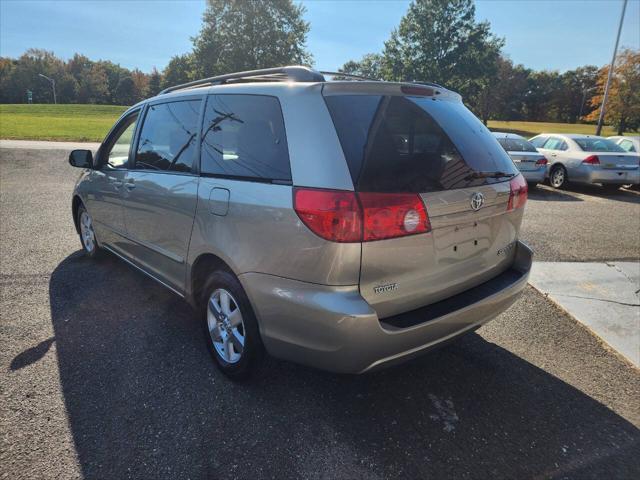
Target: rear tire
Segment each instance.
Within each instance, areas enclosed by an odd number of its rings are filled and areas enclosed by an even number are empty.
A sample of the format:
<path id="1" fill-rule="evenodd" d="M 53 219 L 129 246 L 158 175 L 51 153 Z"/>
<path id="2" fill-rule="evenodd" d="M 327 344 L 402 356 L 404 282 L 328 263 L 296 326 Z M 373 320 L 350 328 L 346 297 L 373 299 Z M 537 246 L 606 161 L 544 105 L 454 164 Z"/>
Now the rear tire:
<path id="1" fill-rule="evenodd" d="M 567 172 L 564 166 L 560 165 L 556 165 L 552 167 L 549 176 L 549 181 L 550 185 L 554 188 L 559 189 L 566 187 L 568 183 L 568 177 Z"/>
<path id="2" fill-rule="evenodd" d="M 248 298 L 237 278 L 231 272 L 220 270 L 211 274 L 206 282 L 200 302 L 200 313 L 205 332 L 207 347 L 217 366 L 223 374 L 235 381 L 245 380 L 255 373 L 264 360 L 265 354 L 260 335 L 258 323 Z"/>
<path id="3" fill-rule="evenodd" d="M 98 258 L 102 253 L 102 249 L 99 247 L 93 226 L 93 219 L 84 206 L 81 203 L 77 212 L 77 222 L 79 235 L 83 251 L 86 256 L 90 258 Z"/>

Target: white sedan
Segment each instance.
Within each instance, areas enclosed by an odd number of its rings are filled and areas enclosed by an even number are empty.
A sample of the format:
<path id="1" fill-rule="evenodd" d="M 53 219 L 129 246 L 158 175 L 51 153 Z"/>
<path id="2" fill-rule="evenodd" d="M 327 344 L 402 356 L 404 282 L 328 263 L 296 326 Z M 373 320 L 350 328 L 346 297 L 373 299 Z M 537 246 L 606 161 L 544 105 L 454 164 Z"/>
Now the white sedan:
<path id="1" fill-rule="evenodd" d="M 562 188 L 570 182 L 593 184 L 598 183 L 608 190 L 616 190 L 623 185 L 640 183 L 640 169 L 637 154 L 627 152 L 611 140 L 598 136 L 574 134 L 545 134 L 534 136 L 530 141 L 549 161 L 548 175 L 550 184 L 555 188 Z"/>

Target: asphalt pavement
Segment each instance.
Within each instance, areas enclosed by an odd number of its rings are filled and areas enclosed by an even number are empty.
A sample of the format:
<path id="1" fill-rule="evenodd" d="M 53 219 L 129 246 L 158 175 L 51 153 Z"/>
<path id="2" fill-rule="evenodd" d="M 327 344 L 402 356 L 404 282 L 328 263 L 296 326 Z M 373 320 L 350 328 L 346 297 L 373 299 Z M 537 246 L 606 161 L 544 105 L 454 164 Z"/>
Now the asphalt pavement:
<path id="1" fill-rule="evenodd" d="M 362 376 L 338 376 L 283 362 L 274 362 L 263 376 L 245 384 L 232 384 L 212 366 L 199 323 L 185 302 L 112 256 L 96 262 L 83 258 L 70 214 L 70 193 L 78 173 L 67 164 L 65 151 L 0 148 L 0 478 L 279 478 L 539 478 L 640 478 L 640 372 L 530 286 L 511 309 L 486 326 L 450 346 L 393 369 Z M 606 196 L 595 187 L 559 193 L 544 187 L 530 195 L 521 236 L 536 248 L 538 259 L 550 261 L 623 260 L 640 258 L 640 197 L 635 191 Z"/>

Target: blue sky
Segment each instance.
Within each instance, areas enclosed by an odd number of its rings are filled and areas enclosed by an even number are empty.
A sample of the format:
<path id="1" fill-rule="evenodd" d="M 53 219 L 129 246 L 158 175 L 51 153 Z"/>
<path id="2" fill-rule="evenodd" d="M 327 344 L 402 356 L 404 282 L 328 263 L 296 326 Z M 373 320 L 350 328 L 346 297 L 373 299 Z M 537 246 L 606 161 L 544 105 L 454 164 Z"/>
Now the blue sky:
<path id="1" fill-rule="evenodd" d="M 0 55 L 16 57 L 29 47 L 46 48 L 67 59 L 77 51 L 93 59 L 108 59 L 127 67 L 150 71 L 153 65 L 162 70 L 172 55 L 191 51 L 191 37 L 199 31 L 205 0 L 137 0 L 133 1 L 95 0 L 0 0 Z M 494 33 L 506 39 L 505 53 L 516 62 L 535 69 L 565 70 L 586 64 L 604 65 L 610 61 L 617 25 L 622 4 L 621 0 L 479 0 L 476 4 L 477 19 L 490 21 Z M 408 5 L 408 0 L 369 1 L 363 0 L 310 0 L 301 2 L 307 7 L 306 19 L 312 24 L 307 46 L 315 57 L 315 66 L 320 69 L 336 69 L 349 59 L 357 59 L 366 53 L 380 51 L 391 30 L 398 24 Z M 629 0 L 621 41 L 622 45 L 640 49 L 640 0 Z"/>

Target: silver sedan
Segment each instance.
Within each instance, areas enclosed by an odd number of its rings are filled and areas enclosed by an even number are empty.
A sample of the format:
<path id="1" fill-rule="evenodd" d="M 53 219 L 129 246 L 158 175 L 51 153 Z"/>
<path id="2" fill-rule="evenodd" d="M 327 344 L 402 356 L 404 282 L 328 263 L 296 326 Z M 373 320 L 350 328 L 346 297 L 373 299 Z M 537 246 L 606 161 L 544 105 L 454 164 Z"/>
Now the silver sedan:
<path id="1" fill-rule="evenodd" d="M 544 181 L 546 176 L 548 160 L 543 154 L 539 152 L 529 141 L 517 134 L 500 132 L 493 132 L 493 134 L 501 145 L 511 158 L 530 186 L 532 187 Z"/>
<path id="2" fill-rule="evenodd" d="M 549 159 L 549 181 L 552 187 L 557 188 L 565 187 L 570 182 L 591 184 L 595 183 L 600 184 L 606 189 L 614 191 L 623 185 L 640 183 L 640 170 L 638 162 L 638 155 L 627 152 L 611 140 L 598 136 L 574 134 L 541 134 L 530 139 L 531 143 Z"/>

